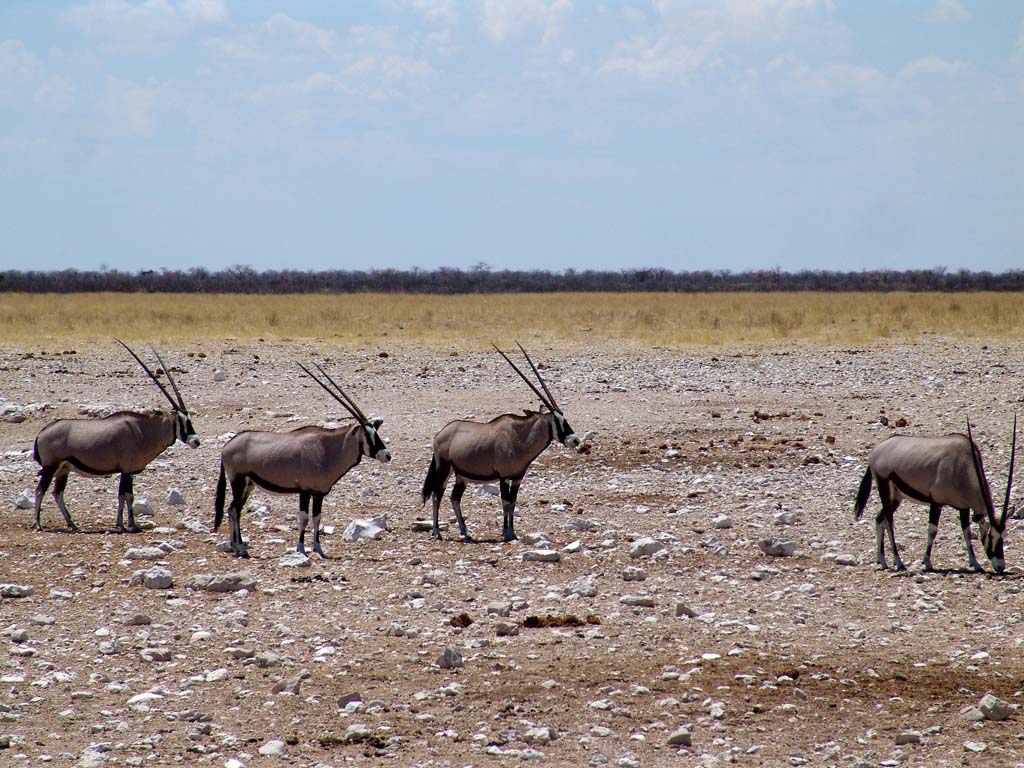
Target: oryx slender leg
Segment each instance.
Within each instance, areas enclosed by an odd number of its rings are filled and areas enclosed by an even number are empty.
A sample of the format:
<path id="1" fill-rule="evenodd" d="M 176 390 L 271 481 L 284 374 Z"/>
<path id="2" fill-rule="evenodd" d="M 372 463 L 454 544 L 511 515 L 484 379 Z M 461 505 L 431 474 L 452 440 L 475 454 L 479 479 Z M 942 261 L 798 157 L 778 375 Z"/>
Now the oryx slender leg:
<path id="1" fill-rule="evenodd" d="M 971 518 L 969 509 L 959 509 L 962 533 L 969 559 L 969 564 L 972 569 L 979 572 L 983 571 L 983 568 L 976 558 L 975 555 L 971 538 L 970 526 Z"/>
<path id="2" fill-rule="evenodd" d="M 932 503 L 929 510 L 929 518 L 927 542 L 924 556 L 922 560 L 922 566 L 924 571 L 929 572 L 933 570 L 931 559 L 931 554 L 933 545 L 938 529 L 942 506 L 938 504 Z"/>
<path id="3" fill-rule="evenodd" d="M 509 481 L 502 479 L 500 482 L 500 489 L 503 511 L 503 526 L 502 535 L 503 541 L 508 542 L 518 538 L 514 531 L 514 510 L 519 487 L 519 480 L 513 480 Z"/>
<path id="4" fill-rule="evenodd" d="M 432 522 L 432 537 L 437 540 L 441 540 L 441 534 L 439 526 L 439 511 L 442 501 L 449 474 L 451 470 L 450 466 L 441 465 L 437 468 L 434 480 L 434 485 L 431 490 L 432 496 L 432 509 L 433 513 Z"/>
<path id="5" fill-rule="evenodd" d="M 230 539 L 231 548 L 236 557 L 248 558 L 249 555 L 241 534 L 240 523 L 241 512 L 251 492 L 253 485 L 248 478 L 242 476 L 231 479 L 232 499 L 229 509 Z"/>
<path id="6" fill-rule="evenodd" d="M 329 557 L 323 552 L 320 541 L 320 524 L 322 512 L 323 495 L 313 493 L 312 498 L 313 507 L 312 516 L 313 538 L 313 550 L 323 558 Z"/>
<path id="7" fill-rule="evenodd" d="M 35 493 L 35 522 L 32 530 L 41 531 L 42 529 L 40 517 L 42 499 L 52 480 L 56 471 L 56 467 L 43 466 L 39 473 L 39 479 Z"/>
<path id="8" fill-rule="evenodd" d="M 117 532 L 121 533 L 126 531 L 137 532 L 141 530 L 137 525 L 134 517 L 133 508 L 133 475 L 126 473 L 122 473 L 120 477 L 118 496 L 118 506 L 116 524 Z M 123 509 L 127 506 L 128 527 L 126 529 L 123 523 Z"/>
<path id="9" fill-rule="evenodd" d="M 65 520 L 68 527 L 71 531 L 78 531 L 78 527 L 73 521 L 66 506 L 63 496 L 69 477 L 69 473 L 66 469 L 63 471 L 59 471 L 55 478 L 52 495 Z"/>
<path id="10" fill-rule="evenodd" d="M 460 534 L 464 540 L 470 540 L 471 538 L 468 532 L 461 509 L 461 500 L 466 489 L 466 481 L 457 474 L 450 497 L 452 506 L 454 511 L 459 528 Z"/>
<path id="11" fill-rule="evenodd" d="M 895 540 L 893 517 L 902 499 L 898 494 L 889 480 L 877 478 L 877 485 L 882 504 L 882 509 L 876 517 L 876 540 L 877 564 L 883 569 L 887 567 L 884 554 L 884 537 L 887 533 L 892 551 L 895 570 L 900 571 L 906 570 L 906 567 L 900 558 Z"/>
<path id="12" fill-rule="evenodd" d="M 296 551 L 302 554 L 306 554 L 304 540 L 308 519 L 310 496 L 309 491 L 299 491 L 299 509 L 298 516 L 299 536 Z"/>

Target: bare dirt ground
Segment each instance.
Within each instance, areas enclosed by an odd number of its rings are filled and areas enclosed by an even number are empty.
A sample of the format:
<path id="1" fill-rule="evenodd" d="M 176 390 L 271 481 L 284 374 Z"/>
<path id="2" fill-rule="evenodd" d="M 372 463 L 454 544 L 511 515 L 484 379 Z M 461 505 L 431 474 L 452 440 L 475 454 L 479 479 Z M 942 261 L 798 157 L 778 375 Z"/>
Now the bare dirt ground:
<path id="1" fill-rule="evenodd" d="M 531 346 L 571 424 L 587 440 L 588 454 L 553 445 L 536 462 L 520 491 L 516 543 L 501 545 L 499 499 L 471 488 L 463 502 L 475 543 L 456 541 L 453 524 L 438 543 L 412 525 L 430 512 L 418 501 L 433 434 L 451 418 L 485 418 L 537 404 L 496 353 L 440 353 L 397 347 L 354 350 L 316 344 L 218 344 L 166 350 L 203 442 L 195 451 L 177 443 L 136 478 L 136 495 L 152 502 L 150 529 L 135 535 L 113 534 L 117 480 L 72 477 L 66 499 L 82 533 L 68 533 L 50 496 L 44 503 L 42 534 L 31 530 L 32 511 L 13 508 L 18 493 L 35 486 L 32 440 L 46 422 L 91 408 L 160 406 L 162 398 L 127 355 L 110 343 L 72 349 L 0 348 L 0 498 L 4 506 L 0 582 L 33 587 L 32 596 L 0 599 L 0 765 L 393 765 L 402 766 L 611 765 L 1024 766 L 1024 727 L 1019 710 L 1003 721 L 966 722 L 958 714 L 989 691 L 1016 705 L 1024 689 L 1023 533 L 1009 525 L 1006 576 L 968 573 L 955 512 L 943 516 L 931 574 L 918 574 L 927 525 L 925 508 L 904 504 L 895 526 L 909 574 L 880 571 L 874 565 L 873 499 L 864 520 L 852 522 L 853 497 L 871 447 L 895 430 L 925 435 L 961 430 L 970 415 L 997 498 L 1004 490 L 1011 418 L 1023 398 L 1022 345 L 926 339 L 873 350 L 827 349 L 736 353 Z M 326 559 L 289 567 L 280 558 L 295 547 L 297 498 L 254 493 L 242 524 L 253 558 L 243 562 L 217 549 L 227 531 L 210 532 L 220 450 L 230 433 L 246 428 L 287 429 L 346 415 L 292 361 L 321 360 L 369 414 L 380 415 L 395 459 L 387 466 L 366 460 L 340 481 L 324 505 Z M 189 588 L 194 575 L 248 571 L 257 586 L 253 592 L 213 593 Z M 379 540 L 347 544 L 340 535 L 351 519 L 386 514 L 389 529 Z M 173 572 L 170 590 L 128 585 L 133 572 L 158 564 Z M 797 543 L 794 557 L 768 558 L 757 545 L 766 536 Z M 657 554 L 633 559 L 630 548 L 643 536 L 665 545 Z M 559 563 L 522 562 L 524 551 L 562 550 Z M 448 646 L 460 653 L 464 667 L 442 670 L 434 663 Z M 129 550 L 162 544 L 160 560 L 127 560 Z M 277 682 L 301 675 L 299 693 L 271 693 Z M 690 732 L 690 746 L 667 743 L 683 727 Z M 166 503 L 172 487 L 185 496 L 183 507 Z M 526 536 L 542 532 L 551 542 L 529 544 Z"/>

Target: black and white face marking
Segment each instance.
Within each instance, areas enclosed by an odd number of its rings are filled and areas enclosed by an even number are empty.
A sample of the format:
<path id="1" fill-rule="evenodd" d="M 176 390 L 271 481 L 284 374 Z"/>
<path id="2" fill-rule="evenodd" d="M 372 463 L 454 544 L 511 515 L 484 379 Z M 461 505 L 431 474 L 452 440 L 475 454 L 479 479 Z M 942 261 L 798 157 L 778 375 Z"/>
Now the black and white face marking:
<path id="1" fill-rule="evenodd" d="M 984 547 L 987 556 L 994 571 L 1001 574 L 1005 569 L 1005 564 L 1002 532 L 989 523 L 987 519 L 982 518 L 980 525 L 980 537 Z"/>
<path id="2" fill-rule="evenodd" d="M 196 435 L 195 431 L 188 413 L 183 411 L 176 411 L 175 414 L 178 439 L 193 448 L 199 447 L 200 442 Z"/>
<path id="3" fill-rule="evenodd" d="M 552 414 L 554 420 L 555 430 L 555 434 L 559 442 L 571 448 L 578 448 L 580 444 L 580 440 L 575 434 L 563 414 L 559 411 L 553 411 Z"/>
<path id="4" fill-rule="evenodd" d="M 377 430 L 384 420 L 378 418 L 363 426 L 364 440 L 364 451 L 365 455 L 372 457 L 382 462 L 386 463 L 391 460 L 391 456 L 390 452 L 385 445 Z"/>

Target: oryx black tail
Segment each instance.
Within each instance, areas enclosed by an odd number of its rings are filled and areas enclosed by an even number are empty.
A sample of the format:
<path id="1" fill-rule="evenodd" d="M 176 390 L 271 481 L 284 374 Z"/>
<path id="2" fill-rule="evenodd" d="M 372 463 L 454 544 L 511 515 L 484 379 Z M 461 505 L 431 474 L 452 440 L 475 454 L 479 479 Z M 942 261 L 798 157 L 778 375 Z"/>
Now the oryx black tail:
<path id="1" fill-rule="evenodd" d="M 226 479 L 223 461 L 220 468 L 220 474 L 216 490 L 215 508 L 214 531 L 218 530 L 223 518 L 224 507 L 226 495 Z"/>
<path id="2" fill-rule="evenodd" d="M 443 467 L 439 466 L 440 463 L 435 454 L 431 459 L 421 492 L 422 503 L 426 502 L 428 498 L 435 494 L 443 494 L 450 472 L 450 466 L 447 465 Z"/>
<path id="3" fill-rule="evenodd" d="M 855 502 L 855 520 L 860 520 L 869 499 L 872 486 L 872 480 L 873 478 L 870 466 L 866 471 L 861 481 Z"/>

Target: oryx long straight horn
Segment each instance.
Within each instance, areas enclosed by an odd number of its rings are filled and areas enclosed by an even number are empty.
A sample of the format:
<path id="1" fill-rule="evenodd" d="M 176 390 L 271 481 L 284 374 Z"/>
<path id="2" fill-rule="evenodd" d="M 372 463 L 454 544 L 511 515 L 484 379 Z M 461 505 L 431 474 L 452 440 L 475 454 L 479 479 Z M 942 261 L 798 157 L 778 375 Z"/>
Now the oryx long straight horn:
<path id="1" fill-rule="evenodd" d="M 503 513 L 502 537 L 505 542 L 515 539 L 514 514 L 519 487 L 532 462 L 555 439 L 571 447 L 577 447 L 580 442 L 524 348 L 520 347 L 543 388 L 543 393 L 497 345 L 492 345 L 528 385 L 547 408 L 546 412 L 525 411 L 525 415 L 504 414 L 486 423 L 461 420 L 451 422 L 439 431 L 434 439 L 433 454 L 422 489 L 422 501 L 433 496 L 433 517 L 432 536 L 440 539 L 439 510 L 450 473 L 456 477 L 450 497 L 462 538 L 468 539 L 469 535 L 461 510 L 461 500 L 467 483 L 499 482 Z"/>
<path id="2" fill-rule="evenodd" d="M 297 494 L 299 499 L 297 552 L 305 553 L 305 532 L 309 518 L 309 506 L 312 499 L 313 550 L 324 557 L 320 541 L 320 523 L 323 499 L 340 479 L 366 456 L 385 462 L 390 461 L 391 455 L 378 432 L 382 419 L 368 420 L 356 404 L 319 365 L 314 364 L 325 379 L 319 377 L 303 364 L 298 366 L 356 419 L 356 423 L 346 428 L 331 429 L 315 426 L 304 426 L 289 432 L 245 431 L 236 435 L 223 447 L 220 474 L 216 494 L 214 529 L 218 529 L 222 521 L 228 483 L 233 491 L 229 507 L 230 545 L 235 556 L 248 557 L 248 550 L 240 531 L 241 512 L 254 487 L 281 494 Z"/>

